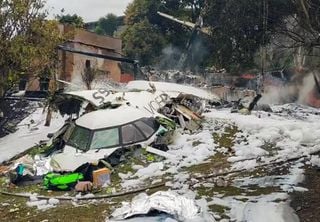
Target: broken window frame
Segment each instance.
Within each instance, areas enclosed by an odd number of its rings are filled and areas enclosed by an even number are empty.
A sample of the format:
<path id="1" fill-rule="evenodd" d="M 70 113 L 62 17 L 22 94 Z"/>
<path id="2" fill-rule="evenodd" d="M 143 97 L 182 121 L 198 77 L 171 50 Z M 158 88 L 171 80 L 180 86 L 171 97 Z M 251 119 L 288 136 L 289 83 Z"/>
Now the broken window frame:
<path id="1" fill-rule="evenodd" d="M 106 146 L 106 148 L 109 147 L 119 146 L 120 144 L 120 135 L 119 128 L 115 127 L 110 128 L 101 130 L 93 130 L 91 140 L 89 144 L 89 150 L 105 149 L 104 148 L 104 146 L 100 147 L 93 147 L 95 148 L 91 147 L 96 144 L 93 144 L 96 135 L 100 134 L 98 133 L 108 132 L 115 133 L 114 136 L 115 138 L 116 136 L 116 142 L 111 144 L 111 145 Z M 107 138 L 110 138 L 110 134 L 109 137 Z M 112 132 L 113 131 L 115 132 Z"/>
<path id="2" fill-rule="evenodd" d="M 67 144 L 68 145 L 76 148 L 77 149 L 81 150 L 82 151 L 87 151 L 88 149 L 89 143 L 90 145 L 89 141 L 90 143 L 92 138 L 92 133 L 90 129 L 80 126 L 75 124 L 74 128 L 73 128 L 71 133 L 68 139 Z M 70 143 L 71 141 L 71 137 L 72 139 L 75 132 L 76 132 L 77 128 L 84 130 L 89 131 L 88 136 L 89 134 L 88 139 L 88 141 L 84 147 L 80 147 L 79 144 L 74 143 Z M 72 127 L 71 125 L 70 127 Z"/>
<path id="3" fill-rule="evenodd" d="M 133 122 L 132 124 L 128 124 L 121 126 L 121 136 L 122 142 L 124 145 L 128 145 L 132 144 L 137 143 L 140 141 L 144 141 L 146 140 L 146 136 L 141 132 Z M 124 131 L 128 131 L 126 130 L 131 131 L 133 131 L 134 134 L 131 136 L 136 137 L 141 137 L 141 139 L 140 140 L 136 138 L 132 139 L 134 140 L 124 141 Z M 131 129 L 127 130 L 129 129 L 123 129 L 126 127 L 131 127 Z M 133 130 L 132 128 L 133 126 Z"/>
<path id="4" fill-rule="evenodd" d="M 159 125 L 156 125 L 152 126 L 149 124 L 148 123 L 148 122 L 142 120 L 146 120 L 147 118 L 144 119 L 142 119 L 134 122 L 133 124 L 142 134 L 145 138 L 150 138 L 155 132 L 154 133 L 154 128 L 159 128 Z M 146 132 L 144 131 L 146 130 L 142 128 L 144 127 L 140 125 L 139 127 L 138 123 L 140 122 L 144 124 L 148 127 L 153 131 L 152 133 Z"/>
<path id="5" fill-rule="evenodd" d="M 65 142 L 69 140 L 76 126 L 74 122 L 71 122 L 67 129 L 65 131 L 62 137 L 62 138 Z"/>

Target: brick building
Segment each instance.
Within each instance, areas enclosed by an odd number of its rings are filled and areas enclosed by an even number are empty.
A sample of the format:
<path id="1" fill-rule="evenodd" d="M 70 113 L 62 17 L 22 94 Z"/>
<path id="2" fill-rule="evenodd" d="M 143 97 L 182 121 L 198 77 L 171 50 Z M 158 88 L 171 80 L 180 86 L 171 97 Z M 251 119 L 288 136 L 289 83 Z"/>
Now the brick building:
<path id="1" fill-rule="evenodd" d="M 75 78 L 80 79 L 85 69 L 89 67 L 97 72 L 96 79 L 110 79 L 116 82 L 127 82 L 134 79 L 133 73 L 126 73 L 122 67 L 125 65 L 120 62 L 112 60 L 98 58 L 70 52 L 62 50 L 59 50 L 59 56 L 60 60 L 59 69 L 57 74 L 57 78 L 68 82 L 73 82 Z M 73 33 L 72 38 L 64 43 L 64 47 L 79 51 L 104 55 L 115 57 L 121 57 L 122 51 L 122 43 L 121 39 L 101 35 L 81 29 L 75 29 L 71 27 L 60 25 L 59 28 L 62 33 Z M 19 87 L 21 91 L 25 87 L 26 91 L 37 91 L 44 90 L 48 87 L 47 79 L 41 79 L 38 77 L 29 76 L 28 80 L 23 79 Z M 63 87 L 61 84 L 59 88 Z"/>

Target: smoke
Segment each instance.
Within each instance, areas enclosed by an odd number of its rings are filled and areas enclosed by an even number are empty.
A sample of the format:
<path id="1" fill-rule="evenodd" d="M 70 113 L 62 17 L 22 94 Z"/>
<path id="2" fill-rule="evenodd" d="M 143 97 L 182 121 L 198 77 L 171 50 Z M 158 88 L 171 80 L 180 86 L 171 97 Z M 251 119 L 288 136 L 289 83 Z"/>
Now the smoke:
<path id="1" fill-rule="evenodd" d="M 160 60 L 157 65 L 155 66 L 161 70 L 175 69 L 179 68 L 178 67 L 179 60 L 182 54 L 183 54 L 181 50 L 176 47 L 173 46 L 173 45 L 169 45 L 163 49 L 160 58 Z"/>
<path id="2" fill-rule="evenodd" d="M 198 36 L 193 39 L 189 49 L 185 48 L 186 49 L 180 49 L 170 44 L 162 50 L 162 55 L 161 53 L 160 59 L 156 67 L 162 70 L 167 70 L 171 69 L 178 70 L 185 70 L 198 71 L 199 67 L 204 61 L 204 59 L 208 56 L 209 52 L 207 48 L 201 38 Z"/>
<path id="3" fill-rule="evenodd" d="M 266 87 L 262 98 L 259 103 L 266 104 L 282 104 L 286 103 L 295 102 L 297 97 L 296 96 L 297 89 L 295 85 L 290 85 L 292 86 L 284 86 L 278 87 L 272 86 Z"/>
<path id="4" fill-rule="evenodd" d="M 312 96 L 315 89 L 315 83 L 313 73 L 306 74 L 296 74 L 291 82 L 284 86 L 270 86 L 265 88 L 265 93 L 263 93 L 263 97 L 260 102 L 261 103 L 273 104 L 296 103 L 306 105 L 315 105 L 313 104 L 309 104 L 310 98 Z M 320 97 L 316 99 L 320 100 Z"/>
<path id="5" fill-rule="evenodd" d="M 197 68 L 205 62 L 205 58 L 207 58 L 208 57 L 210 53 L 208 48 L 205 44 L 204 40 L 199 37 L 197 37 L 193 43 L 192 45 L 191 52 L 192 59 L 193 65 Z"/>
<path id="6" fill-rule="evenodd" d="M 299 86 L 299 93 L 297 102 L 302 104 L 306 104 L 308 98 L 310 93 L 314 90 L 315 84 L 314 78 L 312 73 L 309 74 L 303 80 L 302 85 Z"/>

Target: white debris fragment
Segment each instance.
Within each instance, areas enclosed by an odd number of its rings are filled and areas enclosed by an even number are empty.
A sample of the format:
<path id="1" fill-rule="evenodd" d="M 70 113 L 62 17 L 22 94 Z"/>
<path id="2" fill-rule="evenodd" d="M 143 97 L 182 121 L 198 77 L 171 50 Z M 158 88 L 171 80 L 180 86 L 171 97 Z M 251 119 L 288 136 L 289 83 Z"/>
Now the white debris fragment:
<path id="1" fill-rule="evenodd" d="M 8 211 L 11 213 L 13 213 L 19 211 L 19 208 L 13 208 Z"/>
<path id="2" fill-rule="evenodd" d="M 123 180 L 130 178 L 133 174 L 132 172 L 128 172 L 127 174 L 119 173 L 118 174 L 119 177 Z"/>
<path id="3" fill-rule="evenodd" d="M 87 194 L 82 196 L 82 197 L 87 198 L 94 198 L 96 196 L 94 194 L 90 193 Z"/>
<path id="4" fill-rule="evenodd" d="M 142 193 L 133 198 L 132 203 L 123 203 L 123 206 L 112 213 L 112 220 L 121 220 L 135 216 L 147 215 L 150 211 L 155 210 L 165 213 L 180 221 L 192 221 L 215 222 L 214 218 L 209 214 L 206 214 L 200 206 L 196 203 L 194 199 L 184 197 L 173 192 L 167 192 L 159 191 L 149 196 L 146 194 Z"/>
<path id="5" fill-rule="evenodd" d="M 164 167 L 164 163 L 160 162 L 156 162 L 158 163 L 151 163 L 148 167 L 138 170 L 134 176 L 137 176 L 142 179 L 158 176 L 162 175 L 165 173 L 162 171 Z"/>
<path id="6" fill-rule="evenodd" d="M 53 205 L 57 205 L 61 202 L 59 200 L 54 198 L 50 198 L 48 201 L 49 204 Z"/>
<path id="7" fill-rule="evenodd" d="M 38 201 L 37 194 L 34 194 L 30 195 L 30 201 L 33 202 Z"/>
<path id="8" fill-rule="evenodd" d="M 314 155 L 312 156 L 311 157 L 310 161 L 313 167 L 314 166 L 320 167 L 320 157 L 315 155 Z"/>
<path id="9" fill-rule="evenodd" d="M 36 201 L 28 201 L 27 204 L 28 207 L 35 207 L 36 206 L 37 207 L 41 205 L 47 205 L 48 201 L 46 200 L 38 200 Z"/>
<path id="10" fill-rule="evenodd" d="M 134 170 L 139 170 L 145 167 L 141 165 L 133 165 L 132 168 Z"/>
<path id="11" fill-rule="evenodd" d="M 37 207 L 38 210 L 45 210 L 56 207 L 60 202 L 59 200 L 54 198 L 50 198 L 49 200 L 40 200 L 37 198 L 37 194 L 33 194 L 31 195 L 30 196 L 30 200 L 25 204 L 29 207 Z"/>

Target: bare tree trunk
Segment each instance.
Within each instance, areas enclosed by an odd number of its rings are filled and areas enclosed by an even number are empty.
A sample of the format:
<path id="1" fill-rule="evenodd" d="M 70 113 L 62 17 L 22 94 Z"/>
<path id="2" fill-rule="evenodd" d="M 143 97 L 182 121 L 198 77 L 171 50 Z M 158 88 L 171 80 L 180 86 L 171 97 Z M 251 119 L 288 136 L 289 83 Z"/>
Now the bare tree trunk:
<path id="1" fill-rule="evenodd" d="M 49 84 L 49 95 L 50 97 L 48 103 L 48 107 L 46 119 L 45 126 L 50 126 L 51 122 L 53 109 L 53 105 L 55 93 L 57 89 L 57 85 L 56 76 L 55 74 L 52 74 L 52 80 Z"/>
<path id="2" fill-rule="evenodd" d="M 46 118 L 45 125 L 45 126 L 49 127 L 51 123 L 52 113 L 51 105 L 49 104 Z"/>

